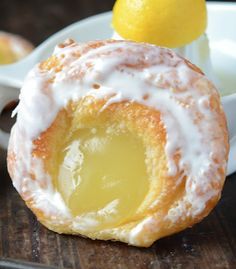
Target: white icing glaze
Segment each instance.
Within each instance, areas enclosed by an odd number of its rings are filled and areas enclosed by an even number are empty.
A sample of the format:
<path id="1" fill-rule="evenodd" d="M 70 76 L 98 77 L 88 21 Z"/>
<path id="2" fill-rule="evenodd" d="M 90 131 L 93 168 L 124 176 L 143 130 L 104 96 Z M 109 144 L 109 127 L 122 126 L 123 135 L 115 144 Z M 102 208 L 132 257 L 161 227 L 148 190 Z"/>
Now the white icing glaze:
<path id="1" fill-rule="evenodd" d="M 223 143 L 223 132 L 217 121 L 217 113 L 209 108 L 209 99 L 212 94 L 217 95 L 216 91 L 205 76 L 192 70 L 183 59 L 168 49 L 160 48 L 154 46 L 129 42 L 105 43 L 100 47 L 84 52 L 88 45 L 78 44 L 69 45 L 63 48 L 57 47 L 53 55 L 59 58 L 64 67 L 59 73 L 52 70 L 46 72 L 41 70 L 38 65 L 30 72 L 21 91 L 19 104 L 16 110 L 18 114 L 16 124 L 12 131 L 10 147 L 17 157 L 13 173 L 14 185 L 26 200 L 28 186 L 33 194 L 30 198 L 34 201 L 36 207 L 44 209 L 51 216 L 60 216 L 61 220 L 71 217 L 68 209 L 60 196 L 52 186 L 50 176 L 45 174 L 42 170 L 41 160 L 32 157 L 33 141 L 52 124 L 58 112 L 67 105 L 70 100 L 76 101 L 85 96 L 93 96 L 97 99 L 111 96 L 103 109 L 111 104 L 127 100 L 140 103 L 160 111 L 162 120 L 166 129 L 167 139 L 165 150 L 168 163 L 168 176 L 175 176 L 177 171 L 183 170 L 186 177 L 185 198 L 169 211 L 167 217 L 171 222 L 177 222 L 181 217 L 187 200 L 191 207 L 187 214 L 194 216 L 201 213 L 208 201 L 217 194 L 212 188 L 212 182 L 218 182 L 221 177 L 218 170 L 218 164 L 212 160 L 217 156 L 222 162 L 219 167 L 226 167 L 226 150 L 215 143 Z M 92 218 L 93 212 L 91 212 L 91 220 L 79 216 L 73 219 L 71 226 L 71 230 L 96 225 L 96 221 Z M 155 220 L 149 216 L 130 232 L 130 240 L 135 241 L 143 226 Z M 173 160 L 173 156 L 178 150 L 181 154 L 181 158 L 178 168 Z M 37 181 L 30 178 L 30 172 L 33 167 Z M 142 61 L 149 64 L 139 69 L 136 68 Z M 115 210 L 113 203 L 105 209 Z M 100 85 L 99 90 L 93 88 L 94 83 Z M 82 57 L 75 56 L 74 52 L 80 52 Z M 147 94 L 151 97 L 147 99 L 142 98 Z M 176 184 L 182 183 L 182 176 Z M 78 79 L 78 74 L 83 74 L 82 78 Z M 176 87 L 180 87 L 181 91 L 175 91 Z"/>
<path id="2" fill-rule="evenodd" d="M 211 79 L 215 81 L 216 80 L 213 74 L 213 70 L 212 68 L 210 54 L 209 41 L 207 36 L 204 32 L 199 38 L 184 46 L 175 48 L 173 50 L 178 54 L 187 59 L 202 69 L 205 74 Z M 113 39 L 118 40 L 124 40 L 118 33 L 114 31 L 112 37 Z"/>

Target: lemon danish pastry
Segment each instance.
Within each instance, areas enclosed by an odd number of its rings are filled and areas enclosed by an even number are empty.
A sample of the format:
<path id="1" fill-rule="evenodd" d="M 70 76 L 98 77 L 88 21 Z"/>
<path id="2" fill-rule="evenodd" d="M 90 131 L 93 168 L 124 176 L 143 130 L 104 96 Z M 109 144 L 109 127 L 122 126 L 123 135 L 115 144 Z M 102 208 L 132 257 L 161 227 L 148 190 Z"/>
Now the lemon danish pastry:
<path id="1" fill-rule="evenodd" d="M 33 49 L 33 45 L 28 41 L 20 36 L 5 32 L 1 31 L 0 32 L 0 64 L 9 64 L 17 61 L 28 55 Z"/>
<path id="2" fill-rule="evenodd" d="M 123 41 L 97 41 L 79 44 L 69 40 L 56 47 L 53 56 L 38 65 L 31 71 L 26 79 L 20 95 L 20 102 L 16 110 L 17 120 L 11 132 L 8 154 L 8 166 L 14 185 L 28 206 L 35 214 L 40 222 L 50 229 L 59 233 L 79 234 L 94 239 L 117 240 L 138 246 L 149 246 L 156 240 L 167 235 L 177 232 L 198 222 L 212 210 L 220 196 L 225 177 L 228 149 L 228 139 L 225 118 L 216 89 L 200 70 L 189 62 L 168 49 L 146 44 Z"/>

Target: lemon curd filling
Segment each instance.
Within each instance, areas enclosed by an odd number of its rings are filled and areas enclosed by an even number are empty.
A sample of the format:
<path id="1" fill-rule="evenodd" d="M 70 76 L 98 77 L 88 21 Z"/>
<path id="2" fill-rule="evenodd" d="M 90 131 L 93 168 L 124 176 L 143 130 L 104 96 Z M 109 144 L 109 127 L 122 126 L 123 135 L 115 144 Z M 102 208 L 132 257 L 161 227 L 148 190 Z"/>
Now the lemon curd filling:
<path id="1" fill-rule="evenodd" d="M 142 140 L 129 132 L 109 132 L 108 128 L 94 128 L 80 129 L 72 136 L 62 152 L 60 158 L 61 162 L 58 173 L 58 178 L 57 187 L 70 210 L 73 216 L 84 217 L 92 219 L 97 229 L 118 225 L 126 221 L 137 212 L 148 191 L 149 184 L 145 161 L 145 149 Z"/>

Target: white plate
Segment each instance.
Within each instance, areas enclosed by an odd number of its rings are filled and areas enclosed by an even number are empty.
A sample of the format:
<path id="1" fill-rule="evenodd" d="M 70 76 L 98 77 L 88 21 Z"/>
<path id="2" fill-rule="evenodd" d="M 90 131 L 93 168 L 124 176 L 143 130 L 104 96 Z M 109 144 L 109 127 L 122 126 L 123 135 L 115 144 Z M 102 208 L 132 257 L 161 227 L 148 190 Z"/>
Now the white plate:
<path id="1" fill-rule="evenodd" d="M 208 3 L 208 22 L 207 33 L 209 38 L 211 51 L 211 58 L 214 71 L 216 75 L 220 80 L 223 90 L 224 96 L 236 92 L 236 28 L 236 4 L 228 2 L 229 3 L 213 3 Z"/>

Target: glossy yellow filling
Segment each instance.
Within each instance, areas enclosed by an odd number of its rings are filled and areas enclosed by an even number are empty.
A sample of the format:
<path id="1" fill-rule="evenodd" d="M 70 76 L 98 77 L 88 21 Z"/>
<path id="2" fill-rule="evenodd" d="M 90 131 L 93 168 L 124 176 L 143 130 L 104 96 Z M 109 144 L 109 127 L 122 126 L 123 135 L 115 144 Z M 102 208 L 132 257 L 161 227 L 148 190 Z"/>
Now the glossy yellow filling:
<path id="1" fill-rule="evenodd" d="M 127 131 L 117 132 L 110 132 L 109 129 L 101 128 L 89 128 L 78 130 L 71 138 L 68 142 L 59 158 L 61 163 L 58 173 L 58 181 L 56 185 L 74 216 L 78 216 L 89 219 L 95 229 L 99 229 L 109 227 L 113 227 L 126 221 L 137 212 L 148 191 L 149 184 L 145 161 L 145 149 L 141 139 Z"/>

